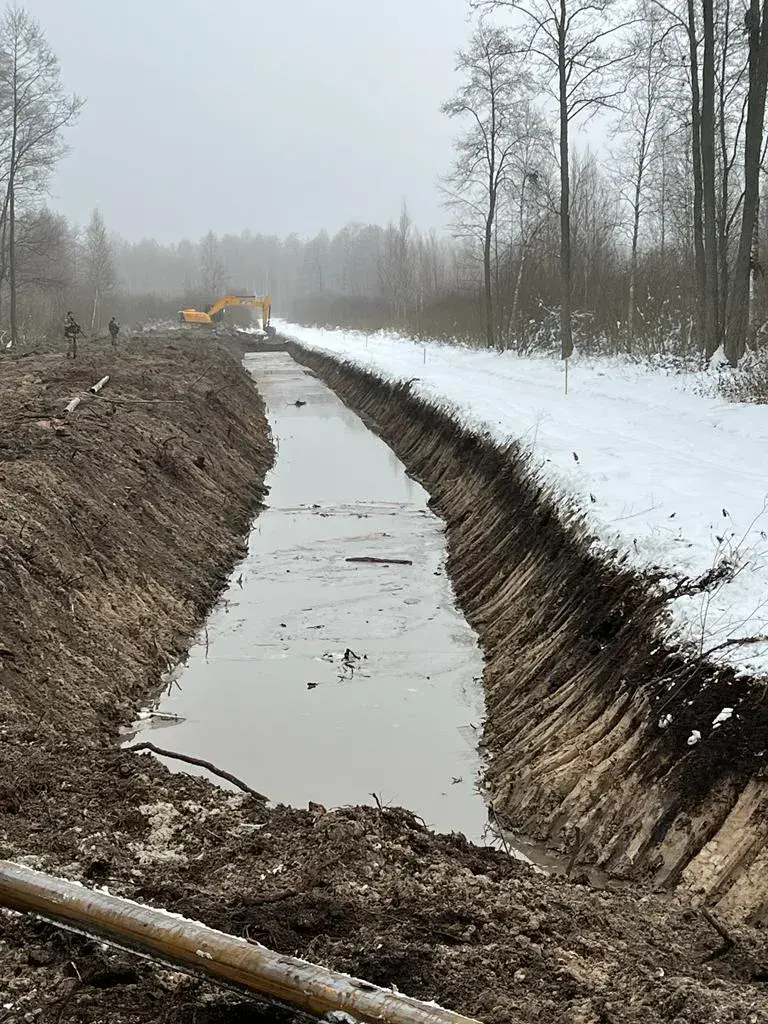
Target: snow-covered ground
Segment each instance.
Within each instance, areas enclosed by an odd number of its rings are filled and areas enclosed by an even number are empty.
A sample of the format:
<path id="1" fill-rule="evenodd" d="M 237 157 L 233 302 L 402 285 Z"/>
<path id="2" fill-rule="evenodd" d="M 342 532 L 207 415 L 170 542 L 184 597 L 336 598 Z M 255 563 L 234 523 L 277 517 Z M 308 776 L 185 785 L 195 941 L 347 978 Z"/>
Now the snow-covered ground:
<path id="1" fill-rule="evenodd" d="M 412 390 L 432 400 L 451 403 L 461 421 L 506 440 L 515 437 L 531 447 L 541 469 L 562 492 L 579 497 L 607 548 L 627 551 L 638 566 L 658 565 L 696 578 L 727 557 L 737 564 L 736 576 L 713 592 L 675 600 L 672 612 L 681 635 L 715 657 L 749 673 L 768 674 L 768 643 L 720 646 L 733 639 L 768 635 L 768 406 L 734 405 L 713 397 L 702 397 L 702 376 L 673 374 L 619 361 L 571 361 L 567 396 L 563 364 L 553 359 L 500 354 L 432 343 L 427 345 L 390 335 L 310 328 L 274 320 L 279 332 L 311 347 L 344 357 L 389 379 L 417 379 Z"/>

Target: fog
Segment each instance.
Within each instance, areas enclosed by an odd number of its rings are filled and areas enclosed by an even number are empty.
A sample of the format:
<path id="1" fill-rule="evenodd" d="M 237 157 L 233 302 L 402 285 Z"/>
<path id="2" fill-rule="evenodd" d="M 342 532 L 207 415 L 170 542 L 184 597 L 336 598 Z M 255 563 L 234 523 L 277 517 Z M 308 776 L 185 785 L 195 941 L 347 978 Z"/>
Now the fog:
<path id="1" fill-rule="evenodd" d="M 469 37 L 466 0 L 188 0 L 26 0 L 25 6 L 40 21 L 61 62 L 64 84 L 88 101 L 77 126 L 67 134 L 73 151 L 62 163 L 52 183 L 52 205 L 77 223 L 84 223 L 97 204 L 110 228 L 129 238 L 153 236 L 162 241 L 240 230 L 309 235 L 353 221 L 387 221 L 406 198 L 415 220 L 426 227 L 446 224 L 435 182 L 450 164 L 453 127 L 438 109 L 455 87 L 454 53 Z"/>

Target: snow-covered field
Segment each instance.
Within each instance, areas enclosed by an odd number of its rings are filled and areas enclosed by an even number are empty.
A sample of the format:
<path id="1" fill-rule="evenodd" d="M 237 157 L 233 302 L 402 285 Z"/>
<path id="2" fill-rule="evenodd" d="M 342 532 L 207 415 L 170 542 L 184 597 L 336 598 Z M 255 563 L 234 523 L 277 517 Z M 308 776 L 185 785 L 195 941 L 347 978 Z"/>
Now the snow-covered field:
<path id="1" fill-rule="evenodd" d="M 731 640 L 768 635 L 768 406 L 733 405 L 715 397 L 702 397 L 702 376 L 670 374 L 621 361 L 571 361 L 567 396 L 563 364 L 555 360 L 417 342 L 389 335 L 309 328 L 275 320 L 278 331 L 307 345 L 343 357 L 390 379 L 418 378 L 412 390 L 430 399 L 450 402 L 460 420 L 505 440 L 515 437 L 531 447 L 543 472 L 564 493 L 579 496 L 606 548 L 627 551 L 637 566 L 656 565 L 697 577 L 728 557 L 736 566 L 735 577 L 711 593 L 675 600 L 672 612 L 680 634 L 714 657 L 750 673 L 768 673 L 768 643 L 725 644 Z"/>

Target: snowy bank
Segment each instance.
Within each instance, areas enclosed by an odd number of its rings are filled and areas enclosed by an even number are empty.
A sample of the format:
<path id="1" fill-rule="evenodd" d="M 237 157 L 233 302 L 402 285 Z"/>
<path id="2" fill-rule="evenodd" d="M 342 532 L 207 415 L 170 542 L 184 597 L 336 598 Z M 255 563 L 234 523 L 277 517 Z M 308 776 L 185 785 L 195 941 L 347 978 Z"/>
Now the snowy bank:
<path id="1" fill-rule="evenodd" d="M 614 361 L 571 362 L 567 395 L 563 363 L 548 358 L 526 357 L 431 343 L 427 345 L 390 335 L 309 328 L 275 320 L 279 333 L 393 379 L 415 379 L 412 390 L 433 401 L 450 403 L 461 420 L 502 440 L 517 438 L 532 449 L 541 468 L 563 493 L 579 497 L 607 551 L 626 552 L 638 567 L 657 566 L 695 578 L 728 561 L 734 570 L 710 592 L 675 600 L 671 611 L 680 637 L 744 672 L 768 674 L 768 643 L 728 643 L 768 634 L 768 407 L 729 404 L 720 399 L 702 396 L 697 375 L 670 375 L 641 366 Z"/>

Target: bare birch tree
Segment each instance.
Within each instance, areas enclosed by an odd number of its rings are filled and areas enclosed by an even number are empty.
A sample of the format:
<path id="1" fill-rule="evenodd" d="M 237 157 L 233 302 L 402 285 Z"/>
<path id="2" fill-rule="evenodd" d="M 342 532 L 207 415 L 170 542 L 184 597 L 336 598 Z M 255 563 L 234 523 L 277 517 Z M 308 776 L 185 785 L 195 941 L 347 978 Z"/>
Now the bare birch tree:
<path id="1" fill-rule="evenodd" d="M 0 240 L 3 257 L 2 274 L 8 273 L 10 300 L 9 317 L 12 342 L 17 341 L 17 252 L 16 223 L 19 203 L 46 190 L 48 180 L 57 162 L 66 150 L 62 135 L 62 130 L 75 122 L 83 103 L 77 96 L 66 96 L 63 90 L 58 59 L 48 43 L 38 22 L 20 5 L 8 5 L 0 19 L 0 118 L 4 139 L 1 158 L 4 193 L 0 215 Z"/>
<path id="2" fill-rule="evenodd" d="M 95 207 L 84 233 L 83 250 L 81 264 L 84 277 L 92 297 L 91 329 L 98 331 L 100 327 L 101 299 L 114 287 L 116 281 L 114 251 L 101 212 Z"/>

